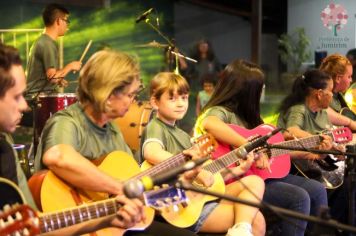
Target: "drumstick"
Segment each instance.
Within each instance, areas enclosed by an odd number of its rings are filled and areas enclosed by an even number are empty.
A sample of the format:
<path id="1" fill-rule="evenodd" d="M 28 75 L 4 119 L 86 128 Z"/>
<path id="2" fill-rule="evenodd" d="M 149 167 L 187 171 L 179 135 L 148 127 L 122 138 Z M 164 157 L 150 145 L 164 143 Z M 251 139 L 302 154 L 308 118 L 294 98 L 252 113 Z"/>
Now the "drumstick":
<path id="1" fill-rule="evenodd" d="M 90 40 L 87 45 L 84 51 L 83 52 L 82 56 L 81 56 L 79 61 L 80 61 L 81 63 L 84 58 L 90 47 L 92 43 L 92 40 Z"/>
<path id="2" fill-rule="evenodd" d="M 82 61 L 84 58 L 90 47 L 92 43 L 92 40 L 90 40 L 87 45 L 83 52 L 83 53 L 80 58 L 79 62 L 83 62 Z M 73 71 L 73 74 L 76 74 L 77 71 Z"/>

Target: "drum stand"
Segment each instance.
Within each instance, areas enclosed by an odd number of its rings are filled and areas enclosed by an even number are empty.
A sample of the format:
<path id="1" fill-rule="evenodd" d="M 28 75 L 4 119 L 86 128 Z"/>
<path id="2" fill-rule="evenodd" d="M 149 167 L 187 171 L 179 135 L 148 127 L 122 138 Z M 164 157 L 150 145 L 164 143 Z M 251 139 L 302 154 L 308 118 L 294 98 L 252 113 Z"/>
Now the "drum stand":
<path id="1" fill-rule="evenodd" d="M 33 121 L 32 119 L 33 134 L 33 138 L 32 143 L 29 150 L 28 155 L 28 159 L 32 159 L 34 160 L 35 155 L 36 155 L 38 143 L 39 135 L 37 129 L 37 109 L 39 105 L 39 96 L 40 92 L 39 92 L 34 96 L 32 97 L 30 103 L 29 101 L 29 106 L 30 106 L 32 111 L 32 115 Z"/>
<path id="2" fill-rule="evenodd" d="M 28 156 L 29 160 L 31 157 L 34 161 L 36 154 L 39 141 L 40 135 L 38 132 L 38 107 L 40 106 L 39 97 L 39 96 L 43 91 L 46 85 L 45 83 L 44 85 L 38 92 L 34 93 L 34 94 L 31 98 L 30 106 L 32 110 L 33 118 L 32 122 L 33 130 L 33 141 L 29 150 Z"/>

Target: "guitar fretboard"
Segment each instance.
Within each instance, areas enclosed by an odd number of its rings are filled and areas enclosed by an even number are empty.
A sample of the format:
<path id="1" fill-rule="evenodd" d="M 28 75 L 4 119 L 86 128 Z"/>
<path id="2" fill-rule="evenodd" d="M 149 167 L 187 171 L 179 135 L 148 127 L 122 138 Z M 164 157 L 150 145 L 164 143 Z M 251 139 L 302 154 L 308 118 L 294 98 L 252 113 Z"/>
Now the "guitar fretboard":
<path id="1" fill-rule="evenodd" d="M 242 150 L 245 147 L 240 147 L 224 155 L 205 166 L 202 168 L 214 174 L 215 173 L 219 172 L 234 163 L 240 161 L 238 160 L 244 159 L 239 154 Z M 317 135 L 309 137 L 303 139 L 287 141 L 279 143 L 277 144 L 279 145 L 287 147 L 302 147 L 309 148 L 317 146 L 320 142 L 320 136 Z M 266 152 L 265 153 L 270 157 L 274 157 L 282 155 L 287 154 L 291 151 L 290 150 L 278 149 L 272 149 L 270 153 Z"/>
<path id="2" fill-rule="evenodd" d="M 153 166 L 153 167 L 141 172 L 130 179 L 130 180 L 134 179 L 139 179 L 145 176 L 149 176 L 151 177 L 163 172 L 171 169 L 180 165 L 182 165 L 191 158 L 181 153 L 180 153 L 157 164 Z"/>
<path id="3" fill-rule="evenodd" d="M 106 200 L 78 207 L 62 211 L 46 214 L 39 217 L 41 233 L 51 232 L 51 231 L 74 225 L 79 223 L 84 222 L 89 220 L 111 215 L 116 214 L 117 210 L 121 207 L 121 204 L 117 203 L 115 199 Z"/>
<path id="4" fill-rule="evenodd" d="M 315 147 L 320 144 L 321 138 L 319 135 L 316 135 L 312 136 L 296 140 L 292 140 L 279 143 L 277 144 L 284 147 L 295 147 L 310 148 Z M 281 155 L 288 154 L 291 150 L 280 149 L 273 148 L 271 151 L 270 156 L 273 157 L 279 156 Z"/>

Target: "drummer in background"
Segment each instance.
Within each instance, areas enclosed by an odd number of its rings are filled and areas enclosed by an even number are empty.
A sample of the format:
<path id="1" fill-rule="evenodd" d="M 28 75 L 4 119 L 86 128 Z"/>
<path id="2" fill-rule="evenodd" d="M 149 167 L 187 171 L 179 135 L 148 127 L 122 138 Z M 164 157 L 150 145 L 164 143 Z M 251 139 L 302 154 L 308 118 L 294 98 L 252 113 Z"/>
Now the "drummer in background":
<path id="1" fill-rule="evenodd" d="M 31 95 L 38 92 L 58 92 L 60 87 L 65 87 L 69 84 L 64 78 L 70 71 L 78 71 L 81 67 L 81 61 L 72 61 L 61 69 L 59 67 L 59 50 L 56 41 L 59 37 L 64 35 L 68 29 L 69 23 L 69 10 L 58 4 L 48 4 L 45 8 L 42 14 L 43 21 L 45 25 L 45 31 L 35 42 L 31 47 L 29 61 L 27 67 L 28 72 L 27 77 L 27 88 L 28 86 L 27 94 Z"/>

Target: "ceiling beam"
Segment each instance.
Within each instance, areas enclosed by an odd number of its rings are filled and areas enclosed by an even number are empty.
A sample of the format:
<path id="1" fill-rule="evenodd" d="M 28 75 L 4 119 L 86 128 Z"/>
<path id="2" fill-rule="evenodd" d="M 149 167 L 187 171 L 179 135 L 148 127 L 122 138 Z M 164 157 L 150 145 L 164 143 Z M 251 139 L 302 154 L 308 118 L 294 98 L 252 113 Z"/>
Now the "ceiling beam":
<path id="1" fill-rule="evenodd" d="M 220 4 L 217 2 L 210 1 L 192 0 L 187 0 L 187 2 L 204 7 L 209 8 L 213 10 L 219 11 L 242 17 L 245 17 L 250 18 L 251 16 L 251 12 L 249 11 L 238 10 L 228 6 L 221 4 Z"/>

